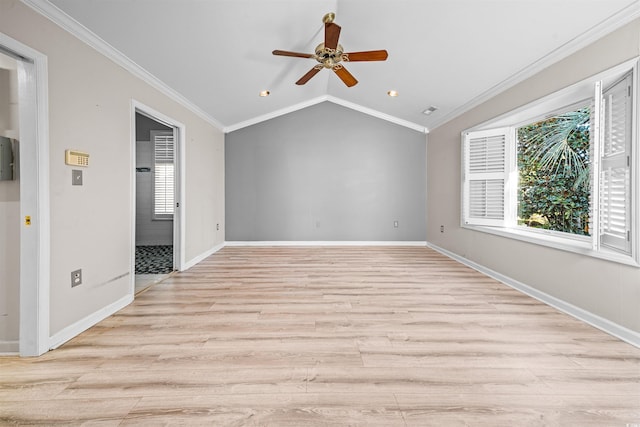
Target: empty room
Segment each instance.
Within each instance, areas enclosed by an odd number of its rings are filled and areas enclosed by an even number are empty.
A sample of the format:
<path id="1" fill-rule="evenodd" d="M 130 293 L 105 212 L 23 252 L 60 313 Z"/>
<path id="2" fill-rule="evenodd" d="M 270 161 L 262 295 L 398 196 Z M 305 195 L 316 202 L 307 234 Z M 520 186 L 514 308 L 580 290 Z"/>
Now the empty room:
<path id="1" fill-rule="evenodd" d="M 0 425 L 453 426 L 640 426 L 640 0 L 0 0 Z"/>

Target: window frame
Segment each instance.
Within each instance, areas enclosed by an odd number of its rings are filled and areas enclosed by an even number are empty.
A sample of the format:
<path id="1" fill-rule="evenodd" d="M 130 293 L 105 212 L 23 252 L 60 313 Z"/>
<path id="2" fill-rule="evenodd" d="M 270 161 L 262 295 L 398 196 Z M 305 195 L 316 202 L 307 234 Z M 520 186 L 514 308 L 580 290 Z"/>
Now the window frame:
<path id="1" fill-rule="evenodd" d="M 461 137 L 462 168 L 460 225 L 463 228 L 487 233 L 625 264 L 640 267 L 639 245 L 640 229 L 639 212 L 640 186 L 638 170 L 640 163 L 640 141 L 638 141 L 638 105 L 639 101 L 638 68 L 639 59 L 635 58 L 619 65 L 501 115 L 493 119 L 463 131 Z M 565 111 L 576 105 L 584 104 L 595 98 L 595 102 L 599 102 L 598 96 L 593 94 L 600 90 L 601 94 L 631 72 L 631 136 L 629 160 L 630 173 L 629 192 L 631 199 L 629 203 L 630 245 L 629 254 L 605 247 L 601 241 L 599 227 L 595 227 L 590 236 L 527 227 L 516 224 L 518 181 L 516 128 L 550 116 L 559 111 Z M 513 136 L 507 151 L 509 171 L 507 171 L 508 181 L 505 186 L 505 224 L 499 225 L 473 224 L 468 222 L 466 207 L 467 203 L 467 161 L 466 140 L 469 134 L 497 130 L 501 128 L 511 129 Z M 594 188 L 599 184 L 599 173 L 592 180 L 592 204 L 596 204 L 592 220 L 598 220 L 599 205 L 602 197 Z M 600 170 L 600 154 L 596 149 L 591 167 Z M 601 132 L 599 123 L 591 132 Z M 597 196 L 599 200 L 593 200 Z"/>
<path id="2" fill-rule="evenodd" d="M 176 192 L 175 185 L 175 133 L 172 131 L 151 130 L 150 136 L 152 147 L 152 193 L 151 214 L 152 220 L 160 221 L 173 220 L 175 209 L 175 196 Z M 173 169 L 172 173 L 173 177 L 173 183 L 172 199 L 171 203 L 173 208 L 171 213 L 165 212 L 160 213 L 158 211 L 156 195 L 157 177 L 157 169 L 159 164 L 166 165 L 171 165 Z M 157 144 L 156 139 L 159 137 L 165 137 L 170 135 L 173 139 L 172 156 L 172 161 L 158 161 L 156 154 L 157 152 Z"/>

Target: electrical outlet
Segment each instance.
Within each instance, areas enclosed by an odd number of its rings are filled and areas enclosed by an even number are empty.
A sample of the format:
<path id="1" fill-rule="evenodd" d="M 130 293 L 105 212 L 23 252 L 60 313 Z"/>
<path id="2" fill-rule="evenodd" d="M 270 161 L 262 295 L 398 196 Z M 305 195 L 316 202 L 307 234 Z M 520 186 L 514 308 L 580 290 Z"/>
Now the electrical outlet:
<path id="1" fill-rule="evenodd" d="M 82 271 L 83 270 L 80 269 L 73 271 L 71 273 L 71 286 L 74 287 L 82 284 Z"/>
<path id="2" fill-rule="evenodd" d="M 399 223 L 396 219 L 396 221 L 394 221 L 394 228 L 398 228 L 399 227 Z"/>
<path id="3" fill-rule="evenodd" d="M 219 225 L 217 222 L 216 226 L 216 230 L 219 231 Z"/>
<path id="4" fill-rule="evenodd" d="M 440 232 L 443 233 L 444 233 L 444 225 L 441 225 L 440 228 Z"/>

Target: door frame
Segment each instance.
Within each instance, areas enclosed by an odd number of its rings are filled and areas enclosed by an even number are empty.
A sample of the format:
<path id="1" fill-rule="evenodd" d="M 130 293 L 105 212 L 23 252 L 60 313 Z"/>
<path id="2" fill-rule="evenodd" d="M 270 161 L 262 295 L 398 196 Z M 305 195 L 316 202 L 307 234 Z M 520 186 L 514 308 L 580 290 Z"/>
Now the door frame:
<path id="1" fill-rule="evenodd" d="M 20 168 L 20 261 L 19 352 L 20 356 L 38 356 L 50 350 L 50 220 L 49 181 L 49 132 L 48 109 L 48 69 L 47 56 L 5 35 L 0 32 L 0 45 L 18 59 Z M 30 224 L 26 220 L 30 216 Z"/>
<path id="2" fill-rule="evenodd" d="M 131 185 L 131 201 L 130 240 L 132 252 L 131 263 L 131 294 L 135 295 L 135 249 L 136 227 L 136 133 L 135 114 L 139 113 L 167 126 L 174 130 L 175 156 L 174 162 L 175 174 L 175 200 L 176 204 L 173 221 L 173 262 L 175 270 L 182 271 L 185 265 L 185 256 L 184 252 L 185 242 L 185 214 L 186 210 L 185 201 L 185 181 L 184 177 L 185 169 L 185 142 L 186 128 L 184 124 L 136 100 L 132 100 L 131 107 L 131 155 L 132 163 L 130 168 L 132 172 Z"/>

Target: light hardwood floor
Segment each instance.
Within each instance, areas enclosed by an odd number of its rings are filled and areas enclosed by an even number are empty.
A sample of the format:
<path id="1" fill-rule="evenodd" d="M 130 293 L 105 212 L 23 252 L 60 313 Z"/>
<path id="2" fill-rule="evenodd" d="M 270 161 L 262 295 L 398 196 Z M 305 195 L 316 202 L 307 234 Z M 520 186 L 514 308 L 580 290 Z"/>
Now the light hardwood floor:
<path id="1" fill-rule="evenodd" d="M 0 358 L 0 424 L 130 425 L 329 426 L 640 426 L 640 350 L 515 291 L 428 248 L 410 247 L 226 248 L 186 272 L 179 273 L 139 294 L 133 304 L 57 349 L 36 359 Z"/>

